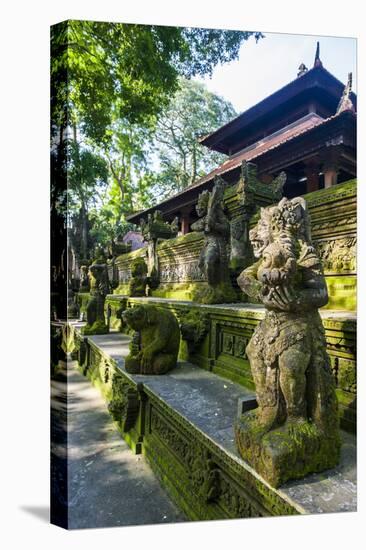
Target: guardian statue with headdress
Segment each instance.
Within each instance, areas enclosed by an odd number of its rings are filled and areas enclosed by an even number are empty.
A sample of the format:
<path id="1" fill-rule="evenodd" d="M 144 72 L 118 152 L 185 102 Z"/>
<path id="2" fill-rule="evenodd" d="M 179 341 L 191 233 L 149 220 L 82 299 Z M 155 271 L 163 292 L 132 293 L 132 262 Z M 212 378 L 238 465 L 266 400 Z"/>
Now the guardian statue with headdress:
<path id="1" fill-rule="evenodd" d="M 230 222 L 225 212 L 223 199 L 224 195 L 225 183 L 220 177 L 216 177 L 212 192 L 205 190 L 200 194 L 196 208 L 199 219 L 190 226 L 195 231 L 201 231 L 204 235 L 204 244 L 200 256 L 198 266 L 208 283 L 198 290 L 193 297 L 194 300 L 201 303 L 228 303 L 237 301 L 237 295 L 230 282 L 229 269 L 229 262 Z"/>
<path id="2" fill-rule="evenodd" d="M 340 451 L 337 402 L 334 381 L 326 348 L 325 334 L 318 309 L 328 303 L 328 293 L 321 262 L 312 244 L 309 219 L 306 202 L 302 197 L 291 199 L 283 198 L 277 205 L 261 209 L 258 222 L 249 235 L 256 262 L 242 272 L 238 278 L 239 287 L 250 297 L 265 306 L 265 317 L 258 325 L 246 349 L 256 390 L 257 408 L 244 413 L 237 419 L 235 429 L 237 446 L 242 456 L 274 486 L 280 485 L 290 478 L 300 478 L 309 473 L 321 471 L 333 467 L 338 463 Z"/>

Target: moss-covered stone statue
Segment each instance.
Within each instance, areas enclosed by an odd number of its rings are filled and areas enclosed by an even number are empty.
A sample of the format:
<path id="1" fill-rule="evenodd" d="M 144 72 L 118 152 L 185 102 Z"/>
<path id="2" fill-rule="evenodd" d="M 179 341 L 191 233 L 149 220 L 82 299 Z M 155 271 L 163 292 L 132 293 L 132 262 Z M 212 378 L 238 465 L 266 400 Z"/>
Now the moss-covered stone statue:
<path id="1" fill-rule="evenodd" d="M 140 227 L 143 237 L 147 244 L 147 280 L 148 294 L 159 287 L 160 281 L 159 257 L 157 251 L 157 245 L 159 240 L 164 239 L 170 239 L 176 237 L 178 232 L 178 218 L 176 217 L 170 224 L 163 219 L 162 211 L 156 210 L 153 214 L 149 213 L 147 219 L 148 220 L 140 219 Z"/>
<path id="2" fill-rule="evenodd" d="M 140 305 L 126 310 L 123 314 L 123 320 L 135 331 L 130 346 L 130 352 L 126 359 L 125 365 L 127 372 L 134 374 L 164 374 L 176 366 L 180 340 L 180 331 L 178 322 L 174 315 L 168 310 L 151 305 Z"/>
<path id="3" fill-rule="evenodd" d="M 193 300 L 202 303 L 210 304 L 217 303 L 229 303 L 237 301 L 237 295 L 230 282 L 229 269 L 229 255 L 230 223 L 224 211 L 223 196 L 225 183 L 221 178 L 217 177 L 212 192 L 204 191 L 200 194 L 196 208 L 197 213 L 200 219 L 193 223 L 190 227 L 195 231 L 204 231 L 204 246 L 201 252 L 199 262 L 199 267 L 207 279 L 208 287 L 197 290 L 193 296 Z"/>
<path id="4" fill-rule="evenodd" d="M 90 281 L 88 272 L 89 270 L 87 265 L 82 265 L 80 268 L 80 284 L 79 293 L 86 293 L 90 291 Z"/>
<path id="5" fill-rule="evenodd" d="M 186 341 L 189 353 L 194 353 L 197 349 L 199 345 L 203 340 L 207 333 L 209 328 L 209 322 L 208 315 L 201 311 L 197 310 L 190 310 L 180 314 L 180 326 L 182 339 Z"/>
<path id="6" fill-rule="evenodd" d="M 105 320 L 104 308 L 106 295 L 110 293 L 110 286 L 107 265 L 106 263 L 98 263 L 102 260 L 97 259 L 89 268 L 90 288 L 90 298 L 87 305 L 86 310 L 87 323 L 83 330 L 84 334 L 103 334 L 108 333 L 109 330 Z"/>
<path id="7" fill-rule="evenodd" d="M 318 309 L 328 302 L 327 289 L 320 261 L 312 245 L 306 203 L 302 198 L 284 199 L 276 206 L 263 208 L 257 226 L 250 231 L 250 239 L 257 262 L 242 272 L 238 279 L 238 284 L 245 293 L 263 303 L 266 309 L 266 316 L 258 325 L 246 349 L 255 383 L 258 408 L 243 414 L 237 420 L 235 428 L 236 442 L 241 455 L 268 481 L 276 487 L 293 478 L 300 478 L 309 473 L 321 471 L 335 466 L 339 462 L 340 444 L 337 401 L 334 382 L 326 349 L 325 335 Z"/>
<path id="8" fill-rule="evenodd" d="M 139 297 L 146 296 L 146 288 L 148 280 L 147 277 L 147 265 L 145 261 L 141 256 L 132 261 L 131 270 L 131 278 L 129 284 L 129 296 L 134 297 Z"/>

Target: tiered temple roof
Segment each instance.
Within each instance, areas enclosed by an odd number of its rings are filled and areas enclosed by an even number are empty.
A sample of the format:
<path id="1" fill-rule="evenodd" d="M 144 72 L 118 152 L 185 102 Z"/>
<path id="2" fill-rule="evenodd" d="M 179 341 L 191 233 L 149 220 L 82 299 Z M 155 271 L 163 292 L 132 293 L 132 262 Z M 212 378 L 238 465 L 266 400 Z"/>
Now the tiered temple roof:
<path id="1" fill-rule="evenodd" d="M 129 220 L 136 223 L 158 208 L 167 220 L 171 220 L 177 215 L 190 216 L 190 222 L 195 218 L 194 206 L 201 191 L 212 188 L 214 176 L 219 175 L 229 183 L 237 182 L 243 160 L 255 162 L 258 168 L 258 177 L 267 184 L 283 170 L 287 172 L 287 182 L 284 193 L 289 197 L 302 194 L 352 178 L 356 175 L 356 117 L 357 97 L 351 90 L 352 78 L 350 74 L 346 86 L 325 69 L 320 59 L 318 42 L 313 68 L 308 71 L 304 64 L 300 65 L 297 78 L 220 128 L 200 139 L 200 143 L 211 149 L 228 155 L 228 159 L 215 169 L 179 193 L 144 211 L 130 216 Z"/>

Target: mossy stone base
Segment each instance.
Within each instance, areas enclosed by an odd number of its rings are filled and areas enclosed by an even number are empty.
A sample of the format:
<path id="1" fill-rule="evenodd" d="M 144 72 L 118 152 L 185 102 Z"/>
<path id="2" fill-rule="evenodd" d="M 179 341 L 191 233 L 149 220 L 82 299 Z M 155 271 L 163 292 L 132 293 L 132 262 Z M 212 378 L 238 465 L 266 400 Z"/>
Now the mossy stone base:
<path id="1" fill-rule="evenodd" d="M 233 303 L 238 301 L 238 297 L 237 293 L 233 288 L 230 283 L 222 283 L 216 286 L 205 286 L 196 291 L 193 296 L 193 301 L 203 304 L 214 304 L 229 303 Z"/>
<path id="2" fill-rule="evenodd" d="M 83 327 L 82 332 L 85 335 L 90 335 L 107 334 L 109 333 L 109 329 L 107 325 L 103 321 L 99 320 L 98 320 L 92 325 L 88 325 L 88 324 Z"/>
<path id="3" fill-rule="evenodd" d="M 235 439 L 241 456 L 265 479 L 274 487 L 278 487 L 291 479 L 299 479 L 310 473 L 320 472 L 334 467 L 339 463 L 340 455 L 340 437 L 333 434 L 329 436 L 318 429 L 316 425 L 308 421 L 288 421 L 283 425 L 270 431 L 259 424 L 255 410 L 246 413 L 237 419 L 235 426 Z"/>

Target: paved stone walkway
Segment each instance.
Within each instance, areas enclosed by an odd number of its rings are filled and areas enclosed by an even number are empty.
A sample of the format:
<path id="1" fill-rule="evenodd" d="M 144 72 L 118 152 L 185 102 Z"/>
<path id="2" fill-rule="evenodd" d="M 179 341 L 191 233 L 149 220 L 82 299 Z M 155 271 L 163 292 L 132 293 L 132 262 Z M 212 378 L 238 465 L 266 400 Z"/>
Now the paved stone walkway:
<path id="1" fill-rule="evenodd" d="M 105 403 L 96 388 L 77 371 L 69 366 L 67 375 L 68 381 L 68 473 L 69 529 L 166 523 L 184 521 L 184 517 L 168 497 L 143 456 L 133 454 L 115 428 L 107 411 Z"/>

